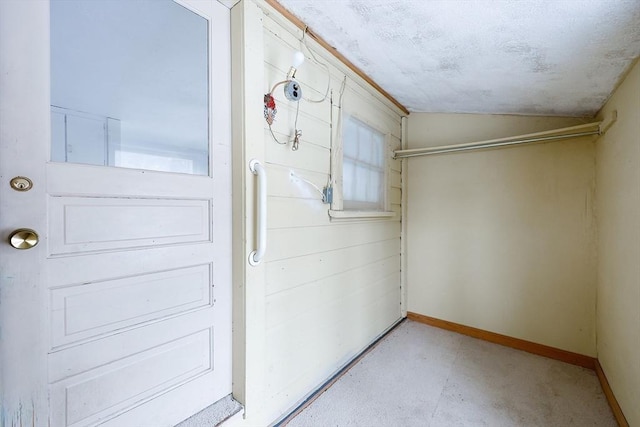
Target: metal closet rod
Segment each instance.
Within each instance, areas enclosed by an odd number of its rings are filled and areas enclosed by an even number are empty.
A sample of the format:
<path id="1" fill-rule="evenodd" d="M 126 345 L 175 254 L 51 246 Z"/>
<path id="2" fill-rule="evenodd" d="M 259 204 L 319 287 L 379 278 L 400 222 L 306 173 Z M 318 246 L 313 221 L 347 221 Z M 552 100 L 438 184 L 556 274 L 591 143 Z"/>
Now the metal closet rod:
<path id="1" fill-rule="evenodd" d="M 617 113 L 615 110 L 608 120 L 540 132 L 504 138 L 462 144 L 450 145 L 413 149 L 399 150 L 394 151 L 394 158 L 398 159 L 455 152 L 508 146 L 547 141 L 561 140 L 579 137 L 604 134 L 617 118 Z M 597 129 L 589 131 L 583 131 L 581 130 L 597 127 Z"/>

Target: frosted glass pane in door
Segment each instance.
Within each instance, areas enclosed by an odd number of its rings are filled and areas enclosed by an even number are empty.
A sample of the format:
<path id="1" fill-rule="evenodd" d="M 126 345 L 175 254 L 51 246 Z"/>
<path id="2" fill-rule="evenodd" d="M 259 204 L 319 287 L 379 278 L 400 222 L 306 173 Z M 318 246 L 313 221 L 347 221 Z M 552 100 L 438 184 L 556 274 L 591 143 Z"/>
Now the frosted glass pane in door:
<path id="1" fill-rule="evenodd" d="M 52 161 L 59 161 L 205 175 L 209 173 L 209 87 L 208 20 L 171 0 L 115 1 L 111 0 L 89 1 L 51 0 L 51 93 L 52 115 Z"/>

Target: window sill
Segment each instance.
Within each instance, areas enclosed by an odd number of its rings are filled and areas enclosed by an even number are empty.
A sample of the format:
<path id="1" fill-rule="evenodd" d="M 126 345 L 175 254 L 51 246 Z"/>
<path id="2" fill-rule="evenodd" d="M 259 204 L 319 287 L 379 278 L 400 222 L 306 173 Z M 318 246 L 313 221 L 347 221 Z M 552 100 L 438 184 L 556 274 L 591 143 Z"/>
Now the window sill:
<path id="1" fill-rule="evenodd" d="M 329 210 L 329 215 L 332 220 L 340 220 L 361 219 L 365 220 L 370 219 L 389 219 L 395 217 L 396 213 L 392 211 L 368 211 L 346 210 Z"/>

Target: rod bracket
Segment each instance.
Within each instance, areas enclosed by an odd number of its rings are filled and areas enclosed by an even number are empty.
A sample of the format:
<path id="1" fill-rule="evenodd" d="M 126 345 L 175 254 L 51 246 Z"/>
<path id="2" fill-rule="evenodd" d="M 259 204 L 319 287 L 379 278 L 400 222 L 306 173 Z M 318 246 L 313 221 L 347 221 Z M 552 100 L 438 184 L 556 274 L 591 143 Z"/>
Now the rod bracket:
<path id="1" fill-rule="evenodd" d="M 600 123 L 598 131 L 599 131 L 599 135 L 604 135 L 608 130 L 617 120 L 618 114 L 617 110 L 613 110 L 607 119 L 606 119 Z"/>

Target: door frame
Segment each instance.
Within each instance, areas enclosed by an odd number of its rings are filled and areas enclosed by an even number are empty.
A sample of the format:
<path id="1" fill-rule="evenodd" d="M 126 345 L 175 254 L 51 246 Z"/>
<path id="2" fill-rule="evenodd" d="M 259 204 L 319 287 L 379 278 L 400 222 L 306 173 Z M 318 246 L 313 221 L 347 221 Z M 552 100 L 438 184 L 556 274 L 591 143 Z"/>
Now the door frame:
<path id="1" fill-rule="evenodd" d="M 244 421 L 246 425 L 269 424 L 274 420 L 264 418 L 269 412 L 266 390 L 266 363 L 265 359 L 267 340 L 265 335 L 266 307 L 265 291 L 266 287 L 266 271 L 264 261 L 255 266 L 248 264 L 249 254 L 256 249 L 256 202 L 257 180 L 249 168 L 250 161 L 256 159 L 264 164 L 266 160 L 265 131 L 263 112 L 264 80 L 264 56 L 263 11 L 258 1 L 242 0 L 231 9 L 232 79 L 233 169 L 233 274 L 234 280 L 233 303 L 233 397 L 244 405 Z"/>

